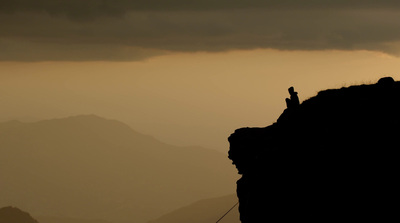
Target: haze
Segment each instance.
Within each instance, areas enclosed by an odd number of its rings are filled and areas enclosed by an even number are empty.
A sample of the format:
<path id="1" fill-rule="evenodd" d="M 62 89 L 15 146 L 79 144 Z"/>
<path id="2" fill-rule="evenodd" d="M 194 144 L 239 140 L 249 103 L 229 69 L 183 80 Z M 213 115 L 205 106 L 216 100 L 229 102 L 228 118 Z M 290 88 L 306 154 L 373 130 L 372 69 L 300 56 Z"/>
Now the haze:
<path id="1" fill-rule="evenodd" d="M 133 129 L 153 136 L 163 141 L 176 145 L 199 145 L 225 152 L 229 149 L 226 139 L 234 129 L 245 126 L 265 126 L 273 123 L 285 107 L 284 98 L 288 96 L 287 88 L 294 85 L 302 101 L 316 94 L 318 90 L 329 88 L 339 88 L 345 85 L 376 82 L 380 77 L 390 75 L 396 79 L 400 64 L 399 58 L 376 52 L 364 51 L 298 51 L 251 50 L 214 53 L 176 53 L 169 55 L 154 57 L 144 61 L 120 62 L 42 62 L 38 63 L 16 62 L 1 62 L 0 101 L 2 105 L 1 121 L 13 120 L 32 121 L 83 114 L 93 114 L 122 121 L 130 125 Z"/>
<path id="2" fill-rule="evenodd" d="M 151 201 L 160 204 L 156 212 L 152 213 L 143 204 L 140 218 L 142 223 L 199 200 L 232 194 L 235 190 L 236 171 L 227 158 L 228 145 L 227 138 L 235 129 L 242 127 L 267 126 L 275 122 L 286 106 L 285 98 L 289 96 L 287 89 L 293 85 L 301 101 L 313 96 L 320 90 L 366 83 L 374 83 L 383 76 L 391 76 L 396 80 L 400 80 L 400 3 L 396 1 L 349 0 L 343 1 L 286 1 L 254 0 L 244 1 L 152 0 L 140 1 L 108 0 L 102 1 L 54 0 L 39 0 L 34 4 L 27 0 L 1 0 L 0 5 L 0 122 L 6 130 L 11 123 L 2 123 L 13 120 L 32 122 L 57 119 L 72 121 L 66 117 L 85 115 L 82 122 L 94 119 L 101 123 L 106 119 L 116 120 L 130 126 L 131 130 L 119 130 L 125 134 L 144 134 L 155 138 L 161 146 L 158 151 L 176 146 L 189 151 L 219 151 L 213 155 L 223 167 L 216 167 L 218 174 L 223 170 L 229 172 L 217 191 L 209 188 L 189 195 L 179 195 L 179 200 L 171 197 L 176 191 L 165 189 L 165 200 Z M 214 170 L 202 159 L 194 154 L 185 156 L 198 160 L 199 170 Z M 172 167 L 180 169 L 179 157 L 175 157 Z M 134 139 L 125 145 L 137 148 Z M 115 201 L 124 198 L 110 195 L 109 199 Z M 154 168 L 170 165 L 166 160 Z M 163 202 L 175 201 L 172 207 Z M 90 142 L 82 141 L 80 149 Z M 0 198 L 0 204 L 9 204 Z M 130 169 L 140 168 L 129 164 Z M 13 145 L 7 138 L 7 146 Z M 128 194 L 130 187 L 124 185 Z M 46 213 L 42 209 L 35 213 Z M 224 190 L 225 185 L 233 186 Z M 198 173 L 195 177 L 205 177 Z"/>

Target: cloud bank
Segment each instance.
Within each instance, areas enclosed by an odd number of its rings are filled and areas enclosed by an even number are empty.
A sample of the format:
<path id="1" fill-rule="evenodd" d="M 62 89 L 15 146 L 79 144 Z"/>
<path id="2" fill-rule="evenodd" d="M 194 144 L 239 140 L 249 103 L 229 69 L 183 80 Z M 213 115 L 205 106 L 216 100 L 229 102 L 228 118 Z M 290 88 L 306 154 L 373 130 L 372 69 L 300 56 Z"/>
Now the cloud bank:
<path id="1" fill-rule="evenodd" d="M 318 1 L 314 0 L 296 1 L 292 0 L 284 1 L 255 0 L 251 1 L 221 0 L 217 1 L 171 0 L 153 0 L 139 1 L 117 0 L 87 0 L 83 1 L 73 0 L 41 0 L 37 1 L 23 0 L 0 0 L 0 61 L 33 61 L 66 60 L 81 61 L 104 60 L 118 61 L 139 60 L 170 52 L 222 51 L 242 49 L 269 48 L 283 50 L 369 50 L 383 52 L 394 55 L 400 55 L 400 1 L 394 1 L 350 0 L 344 1 Z"/>

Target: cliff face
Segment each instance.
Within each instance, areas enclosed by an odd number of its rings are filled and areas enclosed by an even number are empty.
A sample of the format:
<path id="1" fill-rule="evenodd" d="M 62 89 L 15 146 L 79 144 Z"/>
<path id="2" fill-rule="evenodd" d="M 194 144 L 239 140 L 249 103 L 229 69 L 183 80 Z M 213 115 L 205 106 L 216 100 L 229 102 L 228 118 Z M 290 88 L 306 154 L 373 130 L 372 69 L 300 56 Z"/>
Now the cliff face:
<path id="1" fill-rule="evenodd" d="M 288 107 L 273 125 L 262 128 L 238 128 L 228 139 L 230 143 L 229 158 L 233 161 L 242 177 L 237 183 L 237 193 L 240 203 L 239 210 L 242 223 L 270 221 L 305 220 L 313 222 L 325 222 L 349 220 L 370 220 L 383 221 L 395 216 L 393 201 L 398 200 L 399 148 L 398 140 L 400 131 L 400 83 L 389 77 L 380 79 L 377 84 L 353 86 L 345 88 L 321 91 L 315 96 L 299 104 L 296 91 L 290 90 L 291 98 L 286 100 Z"/>

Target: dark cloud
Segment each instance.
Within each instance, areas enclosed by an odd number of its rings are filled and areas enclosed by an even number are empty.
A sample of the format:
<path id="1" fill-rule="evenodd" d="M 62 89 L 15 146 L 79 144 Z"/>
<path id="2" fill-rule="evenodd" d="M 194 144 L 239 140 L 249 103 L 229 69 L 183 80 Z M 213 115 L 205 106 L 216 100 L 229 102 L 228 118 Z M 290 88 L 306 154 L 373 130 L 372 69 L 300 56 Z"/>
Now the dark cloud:
<path id="1" fill-rule="evenodd" d="M 29 62 L 52 61 L 133 61 L 142 60 L 153 56 L 165 54 L 166 52 L 161 50 L 126 46 L 115 44 L 111 44 L 85 43 L 87 44 L 78 43 L 60 44 L 52 42 L 36 42 L 16 40 L 0 39 L 0 61 L 20 61 Z"/>
<path id="2" fill-rule="evenodd" d="M 219 10 L 260 8 L 273 10 L 300 9 L 341 9 L 368 8 L 372 9 L 387 8 L 391 9 L 400 7 L 400 2 L 396 0 L 384 0 L 382 1 L 370 0 L 284 0 L 276 1 L 278 0 L 34 0 L 0 0 L 0 12 L 6 13 L 21 12 L 43 12 L 52 15 L 65 15 L 70 18 L 80 19 L 85 18 L 93 18 L 103 16 L 111 16 L 122 15 L 131 11 L 162 11 L 201 10 Z"/>
<path id="3" fill-rule="evenodd" d="M 64 1 L 27 1 L 16 0 L 9 4 L 7 13 L 0 13 L 0 60 L 19 60 L 30 61 L 53 60 L 138 60 L 171 51 L 220 51 L 238 49 L 271 48 L 285 50 L 322 50 L 331 49 L 354 50 L 371 50 L 400 55 L 400 12 L 397 1 L 311 1 L 230 1 L 232 5 L 224 6 L 228 1 L 185 1 L 179 0 L 149 1 L 110 1 L 106 0 Z M 354 7 L 360 2 L 364 2 L 363 7 Z M 8 2 L 3 0 L 1 4 Z"/>

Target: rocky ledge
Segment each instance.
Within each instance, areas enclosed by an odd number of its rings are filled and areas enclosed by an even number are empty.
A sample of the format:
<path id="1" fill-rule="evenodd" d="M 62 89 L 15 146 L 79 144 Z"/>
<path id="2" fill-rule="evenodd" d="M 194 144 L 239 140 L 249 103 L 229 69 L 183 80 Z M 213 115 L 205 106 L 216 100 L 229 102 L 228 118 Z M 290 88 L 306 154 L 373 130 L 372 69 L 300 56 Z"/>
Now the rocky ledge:
<path id="1" fill-rule="evenodd" d="M 293 87 L 289 88 L 290 98 L 286 98 L 287 108 L 277 120 L 270 126 L 259 128 L 238 128 L 228 139 L 230 144 L 229 157 L 242 176 L 237 182 L 237 195 L 239 199 L 240 220 L 244 223 L 304 221 L 311 222 L 368 221 L 382 222 L 398 218 L 395 204 L 399 197 L 398 193 L 400 121 L 400 82 L 395 81 L 390 77 L 380 78 L 376 84 L 352 86 L 321 91 L 315 96 L 300 103 Z"/>

